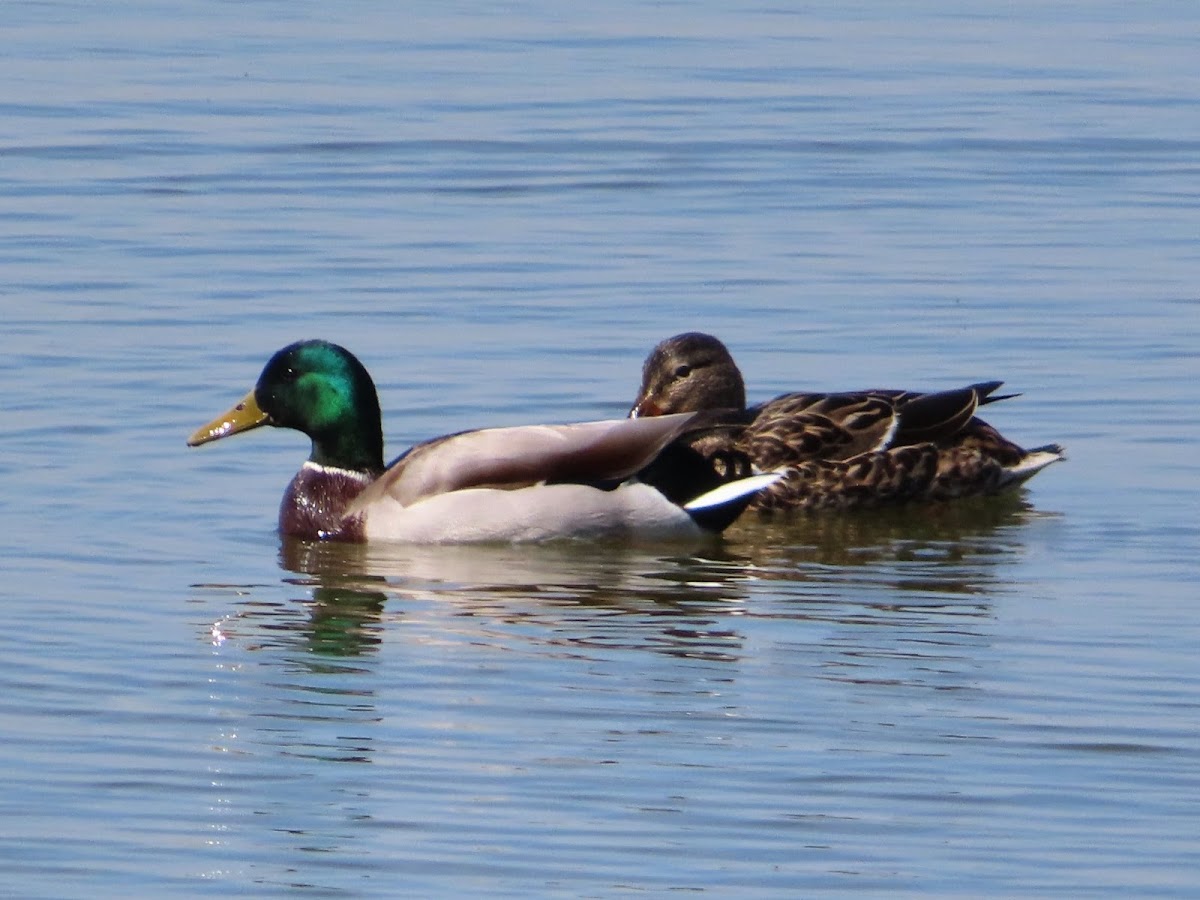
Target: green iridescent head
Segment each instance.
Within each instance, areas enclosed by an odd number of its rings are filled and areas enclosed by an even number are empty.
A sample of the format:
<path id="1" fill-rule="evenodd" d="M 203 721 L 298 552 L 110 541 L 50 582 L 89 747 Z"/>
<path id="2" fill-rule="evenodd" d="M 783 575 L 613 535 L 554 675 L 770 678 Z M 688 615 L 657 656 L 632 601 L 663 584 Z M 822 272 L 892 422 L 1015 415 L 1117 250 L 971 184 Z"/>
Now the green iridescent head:
<path id="1" fill-rule="evenodd" d="M 312 439 L 311 461 L 324 465 L 376 474 L 383 470 L 381 416 L 375 385 L 362 363 L 347 350 L 328 341 L 312 340 L 294 343 L 277 352 L 267 363 L 253 390 L 242 402 L 193 434 L 188 443 L 194 446 L 264 425 L 297 429 Z"/>

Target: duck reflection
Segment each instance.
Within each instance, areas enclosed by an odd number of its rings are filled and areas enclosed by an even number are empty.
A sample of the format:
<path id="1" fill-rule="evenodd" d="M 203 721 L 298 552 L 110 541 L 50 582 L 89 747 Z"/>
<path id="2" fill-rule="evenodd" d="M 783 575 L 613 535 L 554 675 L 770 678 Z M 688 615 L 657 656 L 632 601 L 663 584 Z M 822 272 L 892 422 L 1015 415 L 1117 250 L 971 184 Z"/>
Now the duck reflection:
<path id="1" fill-rule="evenodd" d="M 283 539 L 279 554 L 288 582 L 312 588 L 309 618 L 303 630 L 310 649 L 320 654 L 348 657 L 375 649 L 380 642 L 385 612 L 394 619 L 436 616 L 488 643 L 511 641 L 517 628 L 521 639 L 583 654 L 595 648 L 638 648 L 684 656 L 735 661 L 745 650 L 743 617 L 812 619 L 852 626 L 883 623 L 954 631 L 965 627 L 963 618 L 989 617 L 991 596 L 1004 589 L 1004 563 L 1022 551 L 1022 528 L 1035 514 L 1020 495 L 928 507 L 776 520 L 749 517 L 734 527 L 725 541 L 682 552 L 676 547 L 564 542 L 542 545 L 427 546 L 353 545 Z"/>
<path id="2" fill-rule="evenodd" d="M 926 686 L 942 690 L 966 688 L 971 682 L 979 651 L 990 644 L 997 604 L 1004 594 L 1023 589 L 1015 563 L 1025 551 L 1031 526 L 1050 515 L 1036 512 L 1020 495 L 962 502 L 958 504 L 835 516 L 752 522 L 743 525 L 753 539 L 737 543 L 745 564 L 762 582 L 755 594 L 771 598 L 766 615 L 810 624 L 820 640 L 811 650 L 821 678 L 858 684 Z M 730 541 L 740 541 L 745 532 L 730 534 Z"/>
<path id="3" fill-rule="evenodd" d="M 283 567 L 304 577 L 285 577 L 283 582 L 311 588 L 311 602 L 305 603 L 309 614 L 299 631 L 315 661 L 310 664 L 319 667 L 321 657 L 350 658 L 375 650 L 382 641 L 383 617 L 388 595 L 384 578 L 359 575 L 355 569 L 354 557 L 359 545 L 287 540 L 281 548 L 280 556 Z"/>
<path id="4" fill-rule="evenodd" d="M 309 647 L 315 654 L 342 657 L 356 656 L 373 649 L 381 642 L 381 620 L 387 595 L 379 591 L 365 591 L 347 587 L 316 586 L 313 591 L 313 604 L 310 612 Z"/>
<path id="5" fill-rule="evenodd" d="M 494 678 L 499 697 L 519 696 L 523 685 L 576 680 L 574 690 L 604 696 L 607 684 L 641 685 L 669 704 L 771 677 L 789 688 L 809 680 L 867 688 L 969 691 L 989 645 L 997 598 L 1020 587 L 1012 562 L 1024 552 L 1037 514 L 1019 498 L 919 510 L 779 520 L 746 519 L 717 544 L 689 549 L 616 544 L 577 544 L 422 547 L 282 541 L 279 552 L 284 592 L 255 589 L 238 604 L 236 651 L 267 649 L 261 659 L 276 675 L 264 681 L 254 716 L 254 740 L 282 745 L 288 754 L 359 763 L 372 758 L 376 731 L 386 719 L 380 694 L 397 690 L 439 729 L 448 710 L 488 695 Z"/>
<path id="6" fill-rule="evenodd" d="M 819 580 L 841 573 L 850 579 L 866 577 L 878 580 L 881 585 L 903 591 L 911 588 L 952 593 L 986 594 L 995 582 L 997 565 L 1021 551 L 1023 526 L 1039 515 L 1020 494 L 992 498 L 967 499 L 951 504 L 791 518 L 745 518 L 728 536 L 759 578 L 782 580 L 800 579 Z M 925 578 L 913 578 L 914 572 L 924 573 Z"/>
<path id="7" fill-rule="evenodd" d="M 460 628 L 501 629 L 519 626 L 530 640 L 529 625 L 545 628 L 540 640 L 580 653 L 602 646 L 645 646 L 673 654 L 724 657 L 737 648 L 738 636 L 725 623 L 731 613 L 744 607 L 751 575 L 718 543 L 684 554 L 675 546 L 564 542 L 542 545 L 413 546 L 405 545 L 358 545 L 350 547 L 284 539 L 280 550 L 281 565 L 296 575 L 290 582 L 311 584 L 314 590 L 314 615 L 327 608 L 316 593 L 334 587 L 340 592 L 386 593 L 397 601 L 398 616 L 431 615 L 431 603 Z M 479 640 L 501 640 L 500 634 L 479 634 Z"/>

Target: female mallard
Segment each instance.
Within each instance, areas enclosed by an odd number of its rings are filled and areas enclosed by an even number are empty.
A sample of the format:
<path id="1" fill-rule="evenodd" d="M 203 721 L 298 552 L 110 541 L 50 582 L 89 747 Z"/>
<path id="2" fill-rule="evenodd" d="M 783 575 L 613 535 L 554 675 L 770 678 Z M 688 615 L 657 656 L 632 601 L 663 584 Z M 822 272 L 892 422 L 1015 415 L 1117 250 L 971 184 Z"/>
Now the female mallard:
<path id="1" fill-rule="evenodd" d="M 919 499 L 935 500 L 994 493 L 1019 485 L 1048 465 L 1065 457 L 1057 443 L 1025 451 L 974 415 L 979 405 L 1013 397 L 993 395 L 1003 382 L 989 382 L 932 394 L 887 389 L 844 393 L 789 393 L 747 410 L 743 378 L 726 347 L 715 336 L 685 332 L 656 345 L 644 364 L 642 384 L 630 414 L 633 418 L 728 408 L 725 420 L 740 423 L 742 430 L 708 434 L 698 439 L 697 448 L 710 455 L 720 441 L 749 456 L 754 465 L 765 471 L 788 467 L 787 476 L 753 498 L 751 506 L 760 510 L 839 509 L 876 506 Z"/>
<path id="2" fill-rule="evenodd" d="M 611 535 L 684 536 L 721 531 L 745 508 L 753 493 L 774 481 L 778 475 L 753 475 L 745 457 L 706 458 L 676 440 L 686 431 L 693 415 L 669 416 L 659 422 L 620 420 L 565 425 L 511 427 L 462 432 L 419 444 L 385 468 L 380 408 L 374 383 L 361 362 L 344 348 L 324 341 L 302 341 L 281 349 L 269 360 L 255 387 L 241 403 L 193 433 L 188 442 L 192 447 L 264 425 L 296 429 L 310 437 L 313 452 L 287 488 L 279 512 L 279 532 L 301 538 L 352 541 L 390 540 L 419 543 L 518 540 Z"/>

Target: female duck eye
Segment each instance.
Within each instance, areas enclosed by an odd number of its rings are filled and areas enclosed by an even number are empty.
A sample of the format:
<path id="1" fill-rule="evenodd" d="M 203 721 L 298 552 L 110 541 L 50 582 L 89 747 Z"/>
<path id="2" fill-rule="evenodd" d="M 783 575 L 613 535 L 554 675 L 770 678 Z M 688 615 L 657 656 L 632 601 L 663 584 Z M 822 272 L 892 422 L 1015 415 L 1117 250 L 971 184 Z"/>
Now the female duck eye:
<path id="1" fill-rule="evenodd" d="M 678 366 L 674 372 L 674 378 L 681 379 L 688 377 L 692 370 L 690 366 L 685 364 Z"/>

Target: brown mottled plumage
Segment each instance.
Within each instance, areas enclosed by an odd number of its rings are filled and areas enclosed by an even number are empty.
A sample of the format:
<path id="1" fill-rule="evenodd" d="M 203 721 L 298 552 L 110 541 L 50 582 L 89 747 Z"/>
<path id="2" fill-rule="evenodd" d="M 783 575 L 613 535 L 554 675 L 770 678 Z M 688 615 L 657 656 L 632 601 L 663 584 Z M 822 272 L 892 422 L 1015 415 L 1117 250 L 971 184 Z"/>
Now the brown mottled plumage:
<path id="1" fill-rule="evenodd" d="M 958 389 L 931 393 L 894 390 L 874 390 L 840 393 L 791 393 L 747 409 L 743 378 L 726 347 L 714 336 L 689 332 L 665 340 L 655 348 L 645 362 L 641 387 L 630 415 L 634 417 L 711 410 L 712 422 L 724 424 L 694 441 L 698 451 L 710 455 L 724 448 L 746 453 L 762 471 L 790 467 L 789 476 L 757 495 L 751 506 L 763 511 L 867 508 L 919 500 L 942 500 L 999 492 L 1019 485 L 1048 465 L 1065 457 L 1056 443 L 1025 451 L 974 414 L 979 406 L 1014 395 L 995 395 L 1002 382 L 985 382 Z"/>

